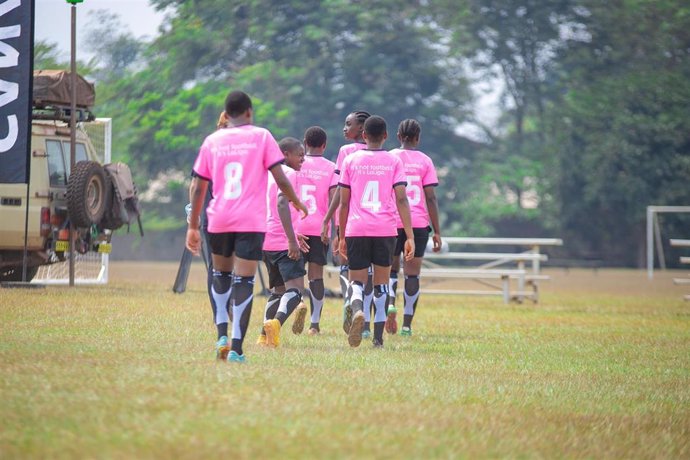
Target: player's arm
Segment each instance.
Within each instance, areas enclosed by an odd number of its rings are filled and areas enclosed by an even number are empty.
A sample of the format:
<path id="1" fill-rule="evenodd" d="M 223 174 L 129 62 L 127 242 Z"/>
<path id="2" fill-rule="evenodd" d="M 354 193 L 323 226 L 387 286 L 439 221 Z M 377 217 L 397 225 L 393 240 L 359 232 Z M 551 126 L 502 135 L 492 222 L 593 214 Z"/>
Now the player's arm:
<path id="1" fill-rule="evenodd" d="M 296 261 L 300 256 L 300 251 L 299 246 L 292 222 L 291 213 L 289 207 L 289 202 L 287 198 L 284 194 L 280 193 L 277 200 L 277 210 L 284 231 L 288 240 L 288 257 Z"/>
<path id="2" fill-rule="evenodd" d="M 329 207 L 323 219 L 322 224 L 321 238 L 324 244 L 328 244 L 330 237 L 328 233 L 329 224 L 332 220 L 339 205 L 340 201 L 340 195 L 339 191 L 341 187 L 337 186 L 329 190 Z M 336 247 L 338 242 L 337 240 L 338 236 L 336 231 L 335 235 L 334 244 L 334 250 Z"/>
<path id="3" fill-rule="evenodd" d="M 293 188 L 292 185 L 279 164 L 277 164 L 270 169 L 273 176 L 279 189 L 292 204 L 298 210 L 302 212 L 302 218 L 304 218 L 308 215 L 308 211 L 305 205 L 301 202 Z"/>
<path id="4" fill-rule="evenodd" d="M 338 187 L 339 191 L 339 200 L 340 204 L 339 213 L 339 227 L 337 236 L 338 240 L 338 252 L 341 257 L 347 259 L 347 248 L 345 236 L 348 220 L 351 192 L 348 187 Z"/>
<path id="5" fill-rule="evenodd" d="M 404 230 L 406 235 L 406 240 L 404 246 L 404 259 L 408 261 L 413 259 L 415 247 L 413 229 L 412 231 L 410 208 L 406 193 L 406 189 L 404 183 L 402 184 L 395 185 L 394 189 L 397 209 L 402 221 Z"/>
<path id="6" fill-rule="evenodd" d="M 424 189 L 426 204 L 432 228 L 434 233 L 432 237 L 433 245 L 433 251 L 438 253 L 441 249 L 442 241 L 441 236 L 439 214 L 437 199 L 434 186 L 426 186 Z"/>
<path id="7" fill-rule="evenodd" d="M 208 187 L 208 181 L 195 175 L 192 179 L 189 190 L 189 196 L 191 207 L 186 238 L 186 247 L 195 255 L 199 255 L 200 247 L 200 218 L 204 201 Z"/>

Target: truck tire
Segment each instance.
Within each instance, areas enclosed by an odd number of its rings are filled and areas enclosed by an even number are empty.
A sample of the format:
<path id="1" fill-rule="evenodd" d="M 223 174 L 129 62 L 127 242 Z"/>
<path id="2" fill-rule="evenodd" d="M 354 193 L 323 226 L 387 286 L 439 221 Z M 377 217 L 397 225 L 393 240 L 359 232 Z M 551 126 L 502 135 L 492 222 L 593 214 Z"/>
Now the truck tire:
<path id="1" fill-rule="evenodd" d="M 103 168 L 99 163 L 92 161 L 79 161 L 70 175 L 67 186 L 67 205 L 69 218 L 76 227 L 86 228 L 99 223 L 107 207 L 112 202 L 112 186 Z"/>
<path id="2" fill-rule="evenodd" d="M 0 269 L 0 281 L 5 282 L 18 282 L 22 281 L 22 265 L 14 267 L 8 267 Z M 28 267 L 27 266 L 26 279 L 27 282 L 32 280 L 38 271 L 39 266 L 32 266 Z"/>

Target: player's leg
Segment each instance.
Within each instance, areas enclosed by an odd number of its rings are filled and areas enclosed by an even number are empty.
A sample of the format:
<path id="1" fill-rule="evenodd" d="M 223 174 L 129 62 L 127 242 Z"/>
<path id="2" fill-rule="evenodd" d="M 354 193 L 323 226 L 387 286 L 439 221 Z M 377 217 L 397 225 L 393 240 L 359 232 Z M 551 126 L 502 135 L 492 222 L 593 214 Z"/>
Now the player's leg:
<path id="1" fill-rule="evenodd" d="M 326 264 L 327 246 L 322 243 L 320 237 L 316 236 L 310 236 L 308 243 L 310 247 L 310 251 L 306 256 L 309 264 L 308 266 L 307 275 L 309 282 L 309 292 L 311 312 L 309 335 L 318 335 L 320 332 L 320 320 L 325 298 L 325 290 L 323 277 L 324 267 Z"/>
<path id="2" fill-rule="evenodd" d="M 242 346 L 247 332 L 253 303 L 255 274 L 262 255 L 263 233 L 236 233 L 233 285 L 231 298 L 233 315 L 232 342 L 231 351 L 228 357 L 228 361 L 244 362 L 244 355 Z"/>
<path id="3" fill-rule="evenodd" d="M 370 331 L 371 313 L 373 308 L 373 299 L 374 295 L 373 290 L 372 275 L 373 271 L 371 265 L 368 270 L 367 282 L 365 286 L 364 293 L 364 306 L 363 310 L 364 314 L 364 321 L 363 338 L 370 338 Z"/>
<path id="4" fill-rule="evenodd" d="M 404 303 L 404 309 L 403 326 L 401 330 L 401 335 L 406 336 L 412 336 L 412 331 L 411 326 L 416 310 L 420 294 L 420 282 L 419 277 L 421 270 L 424 253 L 429 236 L 429 229 L 425 228 L 414 228 L 415 247 L 415 257 L 410 261 L 404 262 L 404 269 L 405 277 L 403 297 Z"/>
<path id="5" fill-rule="evenodd" d="M 403 325 L 401 331 L 401 335 L 408 336 L 412 335 L 411 327 L 412 321 L 415 314 L 420 293 L 420 286 L 419 275 L 422 263 L 422 257 L 416 257 L 409 261 L 404 263 L 405 276 L 403 296 L 404 302 L 404 310 Z"/>
<path id="6" fill-rule="evenodd" d="M 213 241 L 212 248 L 213 267 L 210 278 L 207 284 L 210 301 L 214 316 L 214 321 L 217 328 L 216 358 L 225 361 L 231 348 L 228 342 L 228 327 L 230 320 L 229 309 L 231 293 L 233 262 L 232 252 L 234 243 L 234 235 L 226 233 L 211 234 L 208 239 Z"/>
<path id="7" fill-rule="evenodd" d="M 299 310 L 296 318 L 296 322 L 293 326 L 293 333 L 301 333 L 304 325 L 304 319 L 306 315 L 306 307 L 302 302 L 302 292 L 304 288 L 304 276 L 306 272 L 304 268 L 304 260 L 301 256 L 299 260 L 289 259 L 287 251 L 281 251 L 275 255 L 274 261 L 278 268 L 285 285 L 285 291 L 280 300 L 277 312 L 274 319 L 270 319 L 264 323 L 264 329 L 266 333 L 268 345 L 276 347 L 279 345 L 280 330 L 287 319 L 295 310 Z"/>
<path id="8" fill-rule="evenodd" d="M 392 256 L 396 242 L 396 237 L 388 238 L 376 238 L 372 258 L 374 270 L 373 273 L 374 295 L 374 334 L 373 343 L 375 347 L 383 347 L 383 333 L 384 327 L 387 323 L 386 308 L 388 300 L 388 282 L 390 278 L 390 272 L 392 260 Z"/>
<path id="9" fill-rule="evenodd" d="M 271 291 L 271 295 L 267 301 L 264 311 L 264 316 L 260 333 L 257 344 L 262 345 L 269 345 L 266 335 L 266 331 L 263 325 L 269 320 L 275 318 L 278 310 L 280 300 L 285 291 L 285 284 L 281 276 L 277 264 L 273 262 L 276 252 L 268 251 L 263 251 L 263 260 L 266 267 L 269 288 Z"/>
<path id="10" fill-rule="evenodd" d="M 386 308 L 386 319 L 385 330 L 390 334 L 395 334 L 397 331 L 397 309 L 395 305 L 395 296 L 397 289 L 398 274 L 400 267 L 400 257 L 403 250 L 406 237 L 403 229 L 398 229 L 398 234 L 392 256 L 391 273 L 388 280 L 389 292 Z"/>
<path id="11" fill-rule="evenodd" d="M 362 338 L 362 333 L 364 325 L 364 290 L 368 277 L 368 270 L 371 264 L 372 239 L 365 237 L 346 237 L 349 268 L 350 284 L 349 288 L 350 306 L 352 310 L 352 323 L 348 332 L 348 342 L 352 347 L 356 347 L 360 345 Z"/>

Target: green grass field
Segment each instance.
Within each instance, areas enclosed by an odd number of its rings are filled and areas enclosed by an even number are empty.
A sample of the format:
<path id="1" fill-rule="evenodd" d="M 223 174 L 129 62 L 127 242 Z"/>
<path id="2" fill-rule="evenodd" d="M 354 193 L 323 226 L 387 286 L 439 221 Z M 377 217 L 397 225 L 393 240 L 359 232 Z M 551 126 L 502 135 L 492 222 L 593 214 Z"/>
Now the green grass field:
<path id="1" fill-rule="evenodd" d="M 485 458 L 690 458 L 690 303 L 682 300 L 683 289 L 673 285 L 668 274 L 661 274 L 651 283 L 641 271 L 549 271 L 554 280 L 543 285 L 541 304 L 504 305 L 500 298 L 423 295 L 411 338 L 387 336 L 384 350 L 374 350 L 368 342 L 351 350 L 341 329 L 341 300 L 326 301 L 321 337 L 295 336 L 286 327 L 280 349 L 261 349 L 256 344 L 265 298 L 257 297 L 245 351 L 248 361 L 244 366 L 213 361 L 215 335 L 200 265 L 195 264 L 186 294 L 171 293 L 177 264 L 113 263 L 107 287 L 0 289 L 0 458 Z"/>

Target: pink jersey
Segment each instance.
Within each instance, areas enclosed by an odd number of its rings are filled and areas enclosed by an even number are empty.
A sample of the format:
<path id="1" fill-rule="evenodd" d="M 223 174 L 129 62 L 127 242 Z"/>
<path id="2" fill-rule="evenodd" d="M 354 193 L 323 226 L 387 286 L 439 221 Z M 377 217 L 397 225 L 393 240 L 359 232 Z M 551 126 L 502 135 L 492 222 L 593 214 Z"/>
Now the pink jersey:
<path id="1" fill-rule="evenodd" d="M 336 161 L 336 173 L 341 174 L 343 162 L 347 156 L 354 152 L 366 149 L 367 145 L 363 143 L 357 142 L 345 145 L 340 148 Z"/>
<path id="2" fill-rule="evenodd" d="M 278 195 L 281 193 L 272 175 L 268 181 L 267 195 L 265 199 L 268 204 L 268 213 L 266 221 L 267 228 L 263 245 L 263 250 L 268 251 L 283 251 L 288 249 L 288 239 L 280 219 L 277 207 Z M 295 190 L 297 190 L 297 178 L 296 171 L 282 164 L 283 171 Z M 289 206 L 293 230 L 299 220 L 299 213 L 291 204 Z"/>
<path id="3" fill-rule="evenodd" d="M 389 152 L 401 159 L 404 167 L 407 183 L 406 190 L 410 207 L 412 226 L 414 228 L 426 228 L 429 224 L 429 216 L 426 204 L 424 189 L 425 187 L 438 185 L 438 180 L 435 168 L 431 159 L 427 155 L 420 151 L 416 150 L 409 150 L 397 148 Z M 397 227 L 402 229 L 403 225 L 398 214 L 397 219 Z"/>
<path id="4" fill-rule="evenodd" d="M 212 197 L 207 208 L 208 231 L 212 233 L 235 232 L 266 232 L 266 198 L 264 193 L 257 193 L 256 190 L 266 190 L 268 177 L 270 168 L 283 161 L 284 157 L 271 133 L 266 129 L 251 125 L 235 127 L 218 130 L 206 137 L 201 147 L 193 168 L 194 173 L 200 177 L 212 182 Z"/>
<path id="5" fill-rule="evenodd" d="M 348 156 L 343 163 L 343 169 L 341 173 L 339 185 L 350 189 L 350 198 L 346 237 L 385 237 L 397 235 L 396 215 L 398 214 L 395 196 L 392 189 L 397 185 L 406 185 L 404 167 L 399 158 L 384 150 L 361 150 Z"/>
<path id="6" fill-rule="evenodd" d="M 335 172 L 335 163 L 321 156 L 306 155 L 300 171 L 296 172 L 297 182 L 296 192 L 309 211 L 309 215 L 304 219 L 298 221 L 297 228 L 299 233 L 304 235 L 317 236 L 321 234 L 321 225 L 329 206 L 329 192 L 331 188 L 337 186 L 338 176 Z"/>
<path id="7" fill-rule="evenodd" d="M 343 162 L 347 156 L 357 151 L 366 149 L 367 145 L 363 143 L 355 142 L 353 143 L 344 145 L 340 149 L 336 161 L 336 174 L 340 175 L 341 173 Z M 336 226 L 339 224 L 339 216 L 337 210 L 334 217 Z"/>

